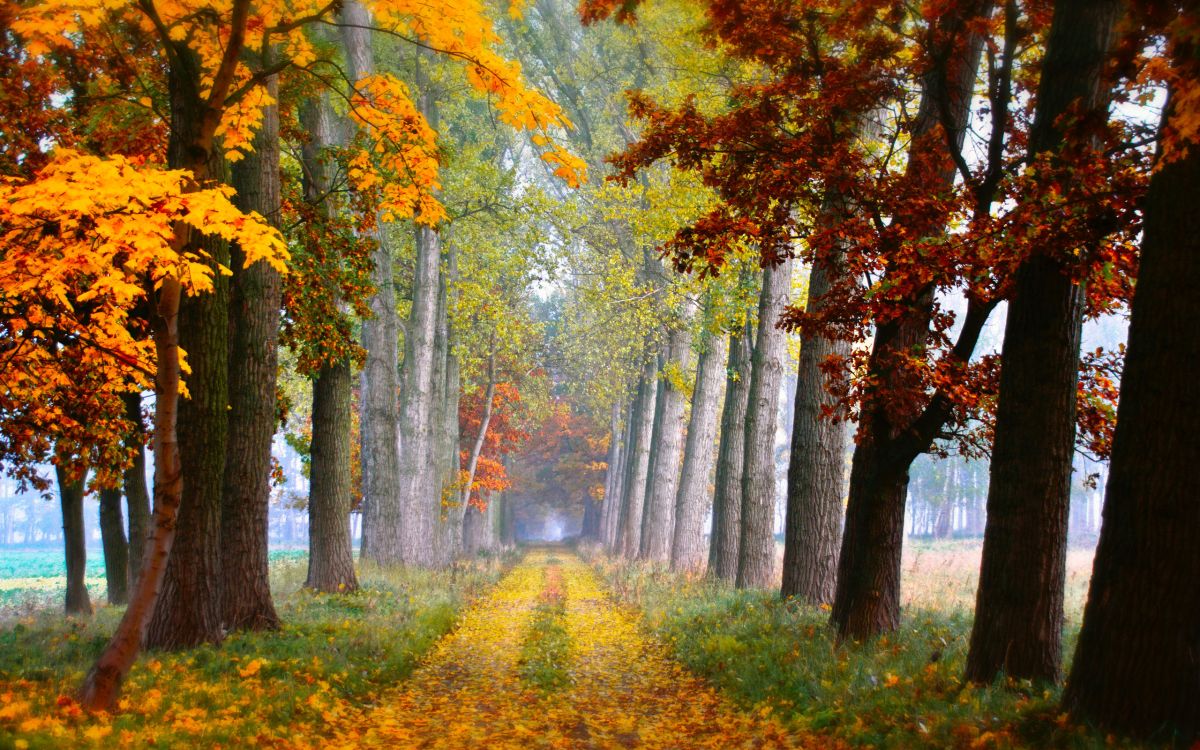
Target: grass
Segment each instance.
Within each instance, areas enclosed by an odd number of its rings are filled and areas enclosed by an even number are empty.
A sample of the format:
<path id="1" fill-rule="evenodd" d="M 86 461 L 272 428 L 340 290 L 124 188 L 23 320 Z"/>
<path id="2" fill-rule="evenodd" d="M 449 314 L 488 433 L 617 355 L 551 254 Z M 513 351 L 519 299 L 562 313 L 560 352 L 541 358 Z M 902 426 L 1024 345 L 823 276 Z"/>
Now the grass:
<path id="1" fill-rule="evenodd" d="M 64 618 L 54 610 L 27 614 L 0 627 L 0 748 L 84 746 L 241 747 L 254 744 L 287 747 L 290 738 L 320 736 L 323 727 L 337 718 L 372 706 L 383 692 L 407 676 L 432 644 L 453 627 L 464 605 L 494 585 L 506 560 L 482 559 L 441 572 L 360 570 L 361 591 L 330 596 L 301 589 L 307 561 L 292 554 L 272 561 L 272 585 L 284 627 L 278 632 L 233 634 L 219 647 L 208 646 L 183 652 L 143 654 L 125 687 L 120 713 L 98 721 L 85 719 L 69 696 L 104 645 L 121 614 L 121 607 L 101 607 L 93 619 Z"/>
<path id="2" fill-rule="evenodd" d="M 570 681 L 568 665 L 571 640 L 566 627 L 566 591 L 559 559 L 550 557 L 544 570 L 543 588 L 522 644 L 519 665 L 519 675 L 524 682 L 545 693 L 556 691 L 568 685 Z"/>
<path id="3" fill-rule="evenodd" d="M 1059 691 L 1019 682 L 977 687 L 962 683 L 974 595 L 972 559 L 978 560 L 978 544 L 952 542 L 919 544 L 905 557 L 904 614 L 901 630 L 871 642 L 838 646 L 828 628 L 828 610 L 781 601 L 773 592 L 736 590 L 712 581 L 678 576 L 642 566 L 597 559 L 595 563 L 617 597 L 643 610 L 648 629 L 668 643 L 677 658 L 745 706 L 783 716 L 794 729 L 837 738 L 855 746 L 883 748 L 957 748 L 1014 747 L 1059 748 L 1134 747 L 1068 722 L 1058 711 Z M 1073 651 L 1090 559 L 1086 552 L 1072 554 L 1068 599 L 1070 609 L 1065 653 Z"/>

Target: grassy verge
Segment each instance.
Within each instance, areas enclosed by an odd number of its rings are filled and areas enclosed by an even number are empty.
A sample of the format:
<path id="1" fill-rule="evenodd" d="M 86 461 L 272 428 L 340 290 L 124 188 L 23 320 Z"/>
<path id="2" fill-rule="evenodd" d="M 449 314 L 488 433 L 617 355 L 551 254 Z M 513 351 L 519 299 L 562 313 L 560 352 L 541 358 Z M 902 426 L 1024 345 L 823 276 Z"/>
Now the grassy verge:
<path id="1" fill-rule="evenodd" d="M 781 601 L 771 592 L 738 591 L 710 581 L 689 579 L 633 565 L 596 560 L 596 567 L 619 598 L 642 609 L 649 629 L 669 644 L 675 656 L 693 671 L 709 679 L 744 706 L 773 711 L 798 729 L 836 737 L 852 745 L 882 748 L 1061 748 L 1134 747 L 1067 722 L 1057 709 L 1058 692 L 1016 683 L 977 688 L 961 681 L 971 623 L 968 610 L 906 610 L 900 631 L 872 642 L 837 647 L 827 626 L 828 611 Z M 1075 633 L 1071 631 L 1065 652 L 1073 651 Z"/>
<path id="2" fill-rule="evenodd" d="M 549 558 L 547 567 L 543 569 L 543 587 L 528 630 L 522 643 L 519 665 L 519 675 L 525 683 L 545 693 L 556 691 L 566 686 L 569 682 L 568 664 L 570 644 L 570 637 L 566 629 L 566 589 L 560 566 L 555 558 Z"/>
<path id="3" fill-rule="evenodd" d="M 425 651 L 453 626 L 462 607 L 497 581 L 503 562 L 495 559 L 460 564 L 447 572 L 362 570 L 360 592 L 337 595 L 318 594 L 301 589 L 306 561 L 294 558 L 273 563 L 272 582 L 284 627 L 275 633 L 232 634 L 221 647 L 205 647 L 177 653 L 143 654 L 125 687 L 121 710 L 116 716 L 84 717 L 69 696 L 107 640 L 121 614 L 120 608 L 104 607 L 90 620 L 66 619 L 54 612 L 42 612 L 6 624 L 0 631 L 0 747 L 121 746 L 196 747 L 303 746 L 302 738 L 321 737 L 323 727 L 371 706 L 382 693 L 409 674 Z"/>

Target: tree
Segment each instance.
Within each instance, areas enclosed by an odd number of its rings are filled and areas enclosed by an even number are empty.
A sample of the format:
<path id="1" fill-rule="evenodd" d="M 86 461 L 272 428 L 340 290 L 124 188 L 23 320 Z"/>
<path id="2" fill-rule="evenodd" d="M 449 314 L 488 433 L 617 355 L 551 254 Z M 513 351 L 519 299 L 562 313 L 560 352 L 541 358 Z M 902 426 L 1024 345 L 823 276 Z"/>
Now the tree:
<path id="1" fill-rule="evenodd" d="M 1036 251 L 1017 268 L 1006 320 L 992 452 L 983 557 L 966 676 L 976 682 L 989 683 L 1002 671 L 1013 678 L 1056 681 L 1060 670 L 1068 517 L 1074 451 L 1080 341 L 1086 293 L 1073 274 L 1078 263 L 1070 247 L 1050 247 Z M 1037 113 L 1028 139 L 1031 159 L 1071 143 L 1062 130 L 1064 117 L 1105 121 L 1108 99 L 1105 69 L 1110 60 L 1115 25 L 1124 6 L 1120 1 L 1076 2 L 1068 0 L 1055 3 L 1037 94 Z"/>
<path id="2" fill-rule="evenodd" d="M 661 563 L 668 563 L 674 526 L 675 500 L 680 477 L 680 464 L 683 450 L 685 410 L 689 396 L 686 382 L 691 354 L 690 333 L 686 328 L 689 321 L 685 319 L 679 327 L 669 332 L 664 353 L 664 365 L 659 382 L 653 433 L 651 440 L 652 452 L 648 473 L 645 506 L 638 558 Z"/>
<path id="3" fill-rule="evenodd" d="M 277 422 L 277 356 L 282 296 L 282 276 L 266 262 L 247 263 L 239 246 L 231 246 L 231 280 L 229 322 L 231 334 L 228 351 L 228 438 L 223 481 L 220 530 L 221 620 L 225 630 L 274 630 L 281 626 L 270 591 L 267 529 L 273 440 Z M 282 211 L 278 104 L 272 102 L 262 108 L 262 123 L 254 138 L 251 152 L 232 166 L 232 182 L 237 191 L 236 203 L 241 210 L 262 215 L 270 225 L 279 229 Z M 264 94 L 274 101 L 279 97 L 277 76 L 271 76 L 264 82 Z"/>
<path id="4" fill-rule="evenodd" d="M 83 505 L 85 493 L 85 476 L 73 477 L 60 466 L 56 466 L 56 474 L 62 510 L 67 576 L 67 587 L 65 599 L 65 610 L 68 615 L 91 616 L 92 608 L 86 585 L 86 532 L 84 524 Z"/>
<path id="5" fill-rule="evenodd" d="M 775 565 L 775 547 L 774 528 L 776 489 L 774 447 L 777 428 L 778 402 L 787 335 L 778 327 L 779 316 L 790 298 L 792 261 L 786 257 L 764 268 L 762 289 L 758 306 L 757 330 L 751 363 L 745 429 L 741 495 L 740 530 L 736 584 L 739 588 L 768 588 L 774 585 Z"/>
<path id="6" fill-rule="evenodd" d="M 1200 223 L 1190 201 L 1200 184 L 1200 152 L 1196 147 L 1196 41 L 1186 19 L 1195 19 L 1196 3 L 1134 4 L 1141 21 L 1167 33 L 1171 94 L 1164 112 L 1164 138 L 1145 204 L 1145 228 L 1137 289 L 1134 301 L 1100 538 L 1079 640 L 1062 703 L 1075 718 L 1138 737 L 1170 739 L 1184 746 L 1200 737 L 1200 620 L 1200 595 L 1193 583 L 1200 574 L 1200 550 L 1194 542 L 1200 514 L 1190 482 L 1199 455 L 1189 434 L 1200 415 L 1200 393 L 1189 367 L 1200 354 L 1200 338 L 1194 325 L 1179 325 L 1196 315 L 1200 277 Z"/>
<path id="7" fill-rule="evenodd" d="M 99 522 L 101 533 L 102 548 L 105 564 L 105 574 L 107 593 L 107 599 L 110 604 L 124 604 L 128 602 L 130 575 L 128 555 L 129 547 L 125 535 L 124 521 L 121 506 L 122 494 L 119 487 L 99 489 Z"/>
<path id="8" fill-rule="evenodd" d="M 744 325 L 730 332 L 728 346 L 729 354 L 724 404 L 720 428 L 719 449 L 716 470 L 708 574 L 731 583 L 735 581 L 737 575 L 741 529 L 742 492 L 745 454 L 745 428 L 751 376 L 751 357 L 754 345 L 754 330 L 749 320 Z"/>

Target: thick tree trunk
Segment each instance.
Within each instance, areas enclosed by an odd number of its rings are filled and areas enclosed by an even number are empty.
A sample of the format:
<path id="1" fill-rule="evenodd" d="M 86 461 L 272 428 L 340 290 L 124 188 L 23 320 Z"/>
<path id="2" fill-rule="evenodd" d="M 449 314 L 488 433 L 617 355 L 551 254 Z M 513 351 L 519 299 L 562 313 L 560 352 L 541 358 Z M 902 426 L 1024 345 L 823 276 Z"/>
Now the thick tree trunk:
<path id="1" fill-rule="evenodd" d="M 657 390 L 657 364 L 655 358 L 649 356 L 643 366 L 634 413 L 634 424 L 628 462 L 626 468 L 624 494 L 617 547 L 626 558 L 634 559 L 639 549 L 646 488 L 649 466 Z"/>
<path id="2" fill-rule="evenodd" d="M 435 461 L 431 423 L 437 420 L 438 410 L 434 402 L 435 346 L 439 284 L 440 241 L 436 231 L 420 226 L 416 231 L 417 252 L 413 283 L 413 301 L 405 338 L 405 355 L 402 369 L 400 465 L 400 534 L 398 546 L 380 544 L 376 524 L 372 523 L 371 557 L 384 564 L 402 563 L 427 567 L 437 566 L 436 514 L 440 499 L 434 495 L 433 469 Z"/>
<path id="3" fill-rule="evenodd" d="M 86 530 L 83 510 L 85 491 L 85 475 L 71 480 L 65 472 L 56 466 L 56 473 L 61 505 L 67 579 L 65 610 L 68 615 L 79 615 L 90 616 L 93 612 L 86 585 Z"/>
<path id="4" fill-rule="evenodd" d="M 741 329 L 731 332 L 729 339 L 729 350 L 725 397 L 720 430 L 720 442 L 716 469 L 708 570 L 709 574 L 723 581 L 734 582 L 737 576 L 741 527 L 741 515 L 742 481 L 745 456 L 745 425 L 749 394 L 753 331 L 748 321 Z"/>
<path id="5" fill-rule="evenodd" d="M 323 367 L 317 373 L 313 386 L 311 462 L 311 478 L 309 500 L 309 559 L 305 587 L 332 593 L 358 589 L 358 584 L 353 563 L 349 519 L 351 503 L 351 397 L 352 381 L 349 363 L 343 360 Z"/>
<path id="6" fill-rule="evenodd" d="M 363 388 L 360 394 L 364 509 L 363 557 L 388 565 L 400 562 L 403 518 L 401 493 L 400 458 L 397 440 L 399 426 L 398 395 L 398 322 L 395 299 L 392 258 L 382 232 L 376 231 L 371 238 L 376 244 L 372 254 L 372 282 L 376 290 L 367 303 L 372 315 L 362 322 L 362 344 L 366 354 L 362 375 Z M 371 19 L 365 8 L 355 0 L 349 0 L 342 5 L 342 42 L 346 52 L 349 77 L 356 82 L 376 72 L 371 44 Z"/>
<path id="7" fill-rule="evenodd" d="M 802 337 L 799 361 L 788 478 L 782 594 L 813 605 L 832 604 L 835 591 L 838 554 L 841 538 L 842 513 L 847 425 L 823 417 L 823 413 L 836 405 L 837 399 L 825 387 L 827 378 L 819 367 L 828 358 L 849 356 L 850 343 L 812 335 Z M 841 273 L 841 258 L 834 257 L 815 264 L 810 274 L 807 311 L 812 314 L 821 310 L 833 279 Z"/>
<path id="8" fill-rule="evenodd" d="M 927 451 L 938 430 L 949 414 L 948 399 L 940 392 L 912 422 L 896 424 L 885 402 L 895 398 L 923 398 L 923 386 L 910 380 L 898 363 L 927 347 L 933 304 L 933 289 L 927 285 L 908 296 L 908 310 L 897 319 L 878 324 L 868 364 L 869 378 L 888 393 L 869 392 L 861 410 L 858 439 L 852 462 L 847 511 L 831 618 L 840 638 L 862 639 L 895 629 L 899 623 L 899 575 L 909 466 L 919 453 Z M 950 7 L 935 22 L 933 57 L 942 63 L 924 76 L 921 104 L 913 128 L 906 176 L 934 194 L 952 189 L 957 175 L 947 144 L 947 136 L 962 148 L 984 40 L 974 21 L 991 16 L 993 0 L 973 0 Z M 990 308 L 969 309 L 967 318 L 955 347 L 955 357 L 968 361 Z M 946 228 L 917 215 L 905 230 L 916 236 L 933 236 Z M 918 418 L 924 420 L 920 434 L 916 430 Z"/>
<path id="9" fill-rule="evenodd" d="M 159 598 L 175 539 L 184 484 L 178 432 L 178 411 L 181 380 L 179 323 L 182 288 L 180 280 L 166 276 L 147 292 L 156 303 L 152 321 L 156 357 L 154 441 L 155 465 L 154 528 L 130 603 L 116 631 L 79 688 L 79 703 L 87 710 L 114 710 L 121 686 L 142 645 Z M 207 179 L 212 152 L 212 139 L 220 118 L 220 111 L 201 107 L 199 59 L 181 42 L 175 49 L 169 76 L 172 114 L 171 137 L 168 148 L 168 166 L 190 169 L 198 183 Z M 212 80 L 210 97 L 222 102 L 233 81 L 236 63 L 244 46 L 249 0 L 235 0 L 223 60 Z M 183 228 L 176 239 L 182 247 L 196 242 L 196 235 Z"/>
<path id="10" fill-rule="evenodd" d="M 1193 143 L 1186 156 L 1161 166 L 1153 177 L 1145 204 L 1144 236 L 1136 296 L 1134 301 L 1100 539 L 1078 644 L 1064 696 L 1064 705 L 1075 717 L 1123 734 L 1174 741 L 1181 748 L 1200 739 L 1200 553 L 1200 508 L 1195 489 L 1195 474 L 1200 458 L 1194 431 L 1200 420 L 1200 383 L 1194 374 L 1200 348 L 1200 212 L 1196 212 L 1195 197 L 1200 188 L 1200 152 Z"/>
<path id="11" fill-rule="evenodd" d="M 1003 347 L 982 563 L 966 676 L 974 682 L 989 683 L 1002 671 L 1012 677 L 1056 681 L 1060 670 L 1066 554 L 1084 291 L 1069 276 L 1059 248 L 1047 248 L 1047 253 L 1033 256 L 1020 266 L 1008 308 Z M 1112 44 L 1114 26 L 1124 7 L 1120 0 L 1065 0 L 1055 4 L 1038 91 L 1036 119 L 1030 135 L 1031 155 L 1058 148 L 1063 138 L 1055 123 L 1075 105 L 1090 113 L 1103 112 L 1109 99 L 1102 81 Z"/>
<path id="12" fill-rule="evenodd" d="M 775 324 L 790 298 L 792 262 L 790 258 L 782 263 L 765 268 L 758 309 L 758 326 L 753 354 L 746 416 L 738 562 L 736 585 L 740 588 L 768 588 L 774 586 L 776 547 L 774 531 L 776 498 L 775 439 L 778 426 L 778 405 L 786 347 L 786 333 Z"/>
<path id="13" fill-rule="evenodd" d="M 626 476 L 638 405 L 636 388 L 634 388 L 629 400 L 629 404 L 624 427 L 621 431 L 621 445 L 618 455 L 618 464 L 613 479 L 611 498 L 611 509 L 605 521 L 603 541 L 606 549 L 610 552 L 616 551 L 619 537 L 625 497 Z"/>
<path id="14" fill-rule="evenodd" d="M 651 442 L 653 452 L 652 471 L 648 478 L 643 526 L 638 555 L 640 559 L 663 563 L 669 562 L 674 520 L 675 502 L 679 480 L 684 438 L 684 421 L 688 395 L 679 389 L 671 378 L 662 377 L 656 406 L 655 429 Z M 685 327 L 669 332 L 665 365 L 681 375 L 688 370 L 690 358 L 690 335 Z"/>
<path id="15" fill-rule="evenodd" d="M 353 560 L 350 515 L 352 500 L 352 379 L 349 360 L 343 359 L 323 364 L 313 378 L 312 439 L 308 508 L 309 559 L 305 586 L 329 593 L 357 590 L 358 584 Z M 302 148 L 305 178 L 305 199 L 326 216 L 335 209 L 328 203 L 333 171 L 326 150 L 335 144 L 332 113 L 325 95 L 305 100 L 300 111 L 301 124 L 310 135 L 310 140 Z"/>
<path id="16" fill-rule="evenodd" d="M 141 416 L 141 394 L 127 394 L 125 400 L 127 417 L 135 429 L 125 438 L 125 445 L 133 453 L 133 463 L 123 474 L 123 485 L 128 513 L 129 543 L 129 579 L 131 587 L 136 586 L 149 542 L 152 521 L 149 494 L 146 482 L 145 434 Z"/>
<path id="17" fill-rule="evenodd" d="M 493 505 L 497 503 L 499 499 L 489 499 L 486 511 L 474 506 L 468 506 L 463 517 L 463 552 L 468 556 L 477 554 L 482 551 L 489 551 L 494 548 L 493 541 L 495 537 L 495 531 L 492 525 L 495 515 Z"/>
<path id="18" fill-rule="evenodd" d="M 184 483 L 176 534 L 161 589 L 146 635 L 146 648 L 178 649 L 222 641 L 220 535 L 223 480 L 227 446 L 228 396 L 229 281 L 216 266 L 229 266 L 229 250 L 225 240 L 206 236 L 200 241 L 211 260 L 213 291 L 182 300 L 179 315 L 179 345 L 184 349 L 191 372 L 186 379 L 189 398 L 180 401 L 178 436 Z M 227 183 L 224 158 L 217 150 L 210 151 L 208 176 Z"/>
<path id="19" fill-rule="evenodd" d="M 247 267 L 242 251 L 236 245 L 231 248 L 232 276 L 229 359 L 229 426 L 221 517 L 222 620 L 225 630 L 274 630 L 281 626 L 269 589 L 268 525 L 272 444 L 277 422 L 276 380 L 282 282 L 279 273 L 263 260 Z M 273 226 L 279 226 L 281 205 L 279 126 L 278 104 L 263 109 L 263 120 L 250 153 L 231 168 L 239 209 L 258 212 Z M 271 76 L 264 85 L 272 99 L 278 96 L 277 77 Z"/>
<path id="20" fill-rule="evenodd" d="M 726 357 L 726 346 L 723 337 L 710 334 L 705 340 L 698 361 L 681 476 L 675 500 L 675 524 L 672 541 L 670 564 L 671 570 L 679 572 L 700 572 L 708 559 L 704 536 L 704 524 L 710 505 L 709 485 L 715 459 L 714 445 L 716 437 L 717 413 L 721 400 Z"/>
<path id="21" fill-rule="evenodd" d="M 107 601 L 111 604 L 127 604 L 129 595 L 129 566 L 128 562 L 129 548 L 125 533 L 125 527 L 121 504 L 122 494 L 120 488 L 102 488 L 99 492 L 99 522 L 104 560 L 107 591 Z"/>
<path id="22" fill-rule="evenodd" d="M 455 330 L 449 313 L 456 302 L 453 297 L 458 276 L 458 249 L 455 243 L 446 241 L 443 261 L 445 270 L 440 279 L 439 324 L 440 335 L 444 341 L 444 350 L 442 371 L 441 424 L 437 429 L 436 439 L 440 440 L 438 474 L 441 478 L 441 485 L 446 488 L 457 487 L 461 470 L 459 408 L 462 387 L 460 366 L 454 348 Z M 448 508 L 444 533 L 448 543 L 443 562 L 448 564 L 462 551 L 466 505 Z"/>

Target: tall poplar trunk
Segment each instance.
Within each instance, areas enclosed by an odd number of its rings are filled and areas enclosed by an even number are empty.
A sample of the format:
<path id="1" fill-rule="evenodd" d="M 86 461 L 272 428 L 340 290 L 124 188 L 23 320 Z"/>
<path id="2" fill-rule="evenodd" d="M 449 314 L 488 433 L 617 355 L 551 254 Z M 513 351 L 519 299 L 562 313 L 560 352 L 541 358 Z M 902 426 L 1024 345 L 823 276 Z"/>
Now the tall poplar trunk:
<path id="1" fill-rule="evenodd" d="M 348 358 L 324 363 L 313 376 L 312 438 L 308 508 L 309 559 L 305 587 L 330 593 L 356 590 L 358 586 L 352 553 L 350 514 L 352 502 L 352 377 Z M 306 201 L 317 206 L 321 216 L 328 216 L 336 209 L 329 203 L 333 167 L 325 150 L 335 145 L 333 115 L 325 94 L 308 99 L 301 105 L 300 120 L 311 139 L 302 148 Z"/>
<path id="2" fill-rule="evenodd" d="M 142 645 L 159 598 L 175 538 L 184 486 L 183 469 L 180 455 L 178 413 L 181 380 L 179 323 L 182 286 L 178 279 L 167 276 L 146 291 L 154 303 L 152 326 L 156 358 L 155 390 L 154 449 L 155 458 L 153 528 L 135 589 L 117 629 L 78 689 L 79 705 L 88 710 L 114 710 L 122 684 Z M 190 169 L 197 182 L 207 179 L 214 135 L 221 115 L 217 107 L 203 108 L 200 96 L 199 59 L 181 42 L 167 42 L 175 45 L 168 77 L 171 105 L 171 135 L 168 147 L 168 166 Z M 233 82 L 236 64 L 244 45 L 250 0 L 234 0 L 223 58 L 209 85 L 210 100 L 223 102 Z M 175 240 L 183 247 L 197 242 L 197 232 L 181 227 Z"/>
<path id="3" fill-rule="evenodd" d="M 776 548 L 774 533 L 776 496 L 775 443 L 777 429 L 780 385 L 783 375 L 783 361 L 786 355 L 786 334 L 776 324 L 790 297 L 792 261 L 788 259 L 781 263 L 765 267 L 758 309 L 758 326 L 752 358 L 745 428 L 738 563 L 736 585 L 740 588 L 768 588 L 774 585 Z"/>
<path id="4" fill-rule="evenodd" d="M 125 533 L 124 521 L 121 504 L 122 494 L 120 488 L 101 488 L 99 492 L 99 522 L 104 560 L 108 603 L 117 605 L 127 603 L 129 594 L 129 567 L 128 562 L 129 548 Z"/>
<path id="5" fill-rule="evenodd" d="M 56 465 L 56 476 L 59 490 L 64 541 L 67 584 L 65 599 L 65 614 L 90 616 L 93 612 L 86 585 L 86 530 L 83 511 L 86 475 L 73 479 Z"/>
<path id="6" fill-rule="evenodd" d="M 605 521 L 603 541 L 606 549 L 611 553 L 617 550 L 625 499 L 626 475 L 632 444 L 638 406 L 638 390 L 634 388 L 629 401 L 629 407 L 622 432 L 622 443 L 618 455 L 618 465 L 613 478 L 611 498 L 611 509 Z"/>
<path id="7" fill-rule="evenodd" d="M 886 403 L 891 396 L 870 390 L 860 411 L 858 440 L 852 461 L 846 516 L 831 618 L 840 639 L 864 639 L 899 627 L 900 572 L 909 467 L 914 459 L 927 449 L 951 412 L 946 394 L 938 393 L 912 423 L 895 423 Z M 916 180 L 934 195 L 952 190 L 958 172 L 949 154 L 948 138 L 962 148 L 984 40 L 973 21 L 991 16 L 993 0 L 973 0 L 950 7 L 935 21 L 933 58 L 941 63 L 924 76 L 921 102 L 913 128 L 906 178 Z M 923 356 L 927 346 L 934 299 L 931 284 L 908 295 L 908 310 L 897 319 L 877 325 L 867 370 L 877 388 L 899 391 L 901 397 L 923 397 L 923 387 L 910 381 L 899 364 L 908 356 Z M 991 306 L 972 306 L 954 349 L 954 356 L 961 362 L 968 361 Z M 944 233 L 945 227 L 920 215 L 907 219 L 906 232 L 924 238 Z"/>
<path id="8" fill-rule="evenodd" d="M 615 489 L 617 485 L 617 475 L 620 470 L 621 444 L 621 400 L 614 400 L 611 407 L 609 436 L 610 440 L 606 458 L 606 469 L 604 491 L 596 537 L 596 541 L 606 545 L 608 541 L 608 531 L 610 527 L 612 514 L 615 507 Z"/>
<path id="9" fill-rule="evenodd" d="M 150 499 L 146 481 L 145 431 L 141 415 L 141 394 L 131 393 L 125 395 L 126 415 L 134 429 L 125 437 L 125 446 L 133 453 L 132 465 L 123 474 L 123 485 L 128 513 L 129 543 L 128 561 L 130 587 L 136 586 L 139 577 L 151 531 L 151 516 Z"/>
<path id="10" fill-rule="evenodd" d="M 416 229 L 416 259 L 413 284 L 413 300 L 405 337 L 405 356 L 403 362 L 400 418 L 401 438 L 400 466 L 401 530 L 398 548 L 386 551 L 372 542 L 372 554 L 379 562 L 408 564 L 429 567 L 438 565 L 435 512 L 439 504 L 433 492 L 434 449 L 431 426 L 439 414 L 434 401 L 435 342 L 437 313 L 440 242 L 437 232 L 424 226 Z"/>
<path id="11" fill-rule="evenodd" d="M 720 428 L 720 442 L 716 469 L 708 570 L 708 574 L 724 581 L 734 582 L 737 576 L 741 523 L 742 480 L 745 455 L 745 423 L 749 394 L 753 331 L 748 321 L 744 326 L 730 333 L 725 399 Z"/>
<path id="12" fill-rule="evenodd" d="M 219 238 L 207 236 L 198 241 L 208 255 L 214 289 L 207 293 L 182 299 L 179 311 L 179 346 L 185 350 L 190 372 L 186 379 L 189 396 L 178 404 L 178 440 L 184 482 L 175 538 L 160 591 L 145 637 L 146 648 L 175 649 L 188 648 L 207 643 L 218 643 L 223 639 L 221 603 L 220 534 L 223 479 L 227 445 L 228 394 L 229 281 L 217 267 L 229 265 L 228 243 Z M 218 148 L 207 149 L 207 177 L 227 183 L 226 164 Z M 188 117 L 199 119 L 203 101 L 197 97 L 174 105 L 173 124 Z"/>
<path id="13" fill-rule="evenodd" d="M 636 404 L 631 444 L 626 469 L 624 494 L 617 547 L 626 558 L 634 559 L 639 549 L 646 488 L 649 466 L 657 390 L 657 367 L 656 358 L 648 356 L 641 373 Z"/>
<path id="14" fill-rule="evenodd" d="M 247 266 L 240 247 L 231 245 L 232 286 L 230 312 L 229 377 L 229 425 L 221 516 L 222 620 L 225 630 L 275 630 L 281 625 L 271 595 L 269 577 L 268 532 L 272 443 L 277 423 L 276 386 L 282 281 L 278 272 L 263 260 Z M 281 205 L 279 123 L 278 104 L 263 108 L 263 121 L 253 140 L 253 151 L 232 167 L 235 202 L 242 211 L 260 213 L 271 226 L 279 227 Z M 273 99 L 278 97 L 277 76 L 270 76 L 263 87 Z"/>
<path id="15" fill-rule="evenodd" d="M 707 551 L 704 538 L 704 524 L 710 505 L 709 485 L 715 458 L 714 446 L 717 429 L 717 413 L 724 383 L 722 377 L 726 363 L 726 345 L 722 336 L 709 334 L 705 340 L 698 361 L 681 476 L 675 500 L 675 525 L 672 540 L 670 566 L 674 572 L 698 572 L 703 570 L 707 559 Z"/>
<path id="16" fill-rule="evenodd" d="M 653 452 L 652 471 L 648 477 L 643 525 L 638 558 L 661 563 L 669 563 L 674 520 L 675 501 L 679 483 L 684 437 L 684 421 L 688 395 L 679 389 L 672 378 L 662 377 L 656 407 L 655 430 L 651 442 Z M 688 371 L 690 356 L 690 334 L 684 326 L 669 333 L 665 360 L 666 366 L 680 375 Z M 680 325 L 687 326 L 686 320 Z"/>
<path id="17" fill-rule="evenodd" d="M 366 354 L 362 374 L 362 391 L 360 395 L 364 513 L 363 556 L 385 566 L 401 562 L 402 528 L 405 522 L 402 509 L 399 447 L 397 443 L 399 416 L 397 401 L 398 385 L 398 322 L 395 299 L 392 257 L 382 232 L 376 230 L 371 238 L 374 242 L 371 279 L 375 290 L 367 302 L 371 315 L 362 322 L 361 342 Z M 367 10 L 356 0 L 347 0 L 341 8 L 341 38 L 346 53 L 349 77 L 356 83 L 375 72 L 374 54 L 371 45 L 371 19 Z"/>
<path id="18" fill-rule="evenodd" d="M 1015 678 L 1056 681 L 1060 670 L 1067 540 L 1081 332 L 1085 299 L 1082 287 L 1071 279 L 1062 248 L 1049 248 L 1025 260 L 1018 270 L 1005 325 L 982 562 L 966 677 L 975 682 L 989 683 L 1002 671 Z M 1028 145 L 1031 156 L 1060 148 L 1063 139 L 1056 122 L 1075 105 L 1094 116 L 1106 110 L 1108 97 L 1102 78 L 1112 45 L 1114 26 L 1124 7 L 1120 0 L 1062 0 L 1055 4 L 1037 96 L 1037 110 Z"/>
<path id="19" fill-rule="evenodd" d="M 442 401 L 441 454 L 439 470 L 445 486 L 457 486 L 461 464 L 459 448 L 460 438 L 459 410 L 462 386 L 460 365 L 454 347 L 456 332 L 449 312 L 455 305 L 454 292 L 458 277 L 458 246 L 452 242 L 447 242 L 444 257 L 445 270 L 441 278 L 444 300 L 439 324 L 445 340 L 444 389 Z M 450 552 L 457 555 L 461 548 L 464 532 L 466 505 L 451 509 L 447 533 L 451 545 Z"/>
<path id="20" fill-rule="evenodd" d="M 828 357 L 848 357 L 851 348 L 848 342 L 807 334 L 801 340 L 787 488 L 787 508 L 781 596 L 793 597 L 810 604 L 832 604 L 835 592 L 838 552 L 841 539 L 842 510 L 847 425 L 823 417 L 824 412 L 836 405 L 838 399 L 825 388 L 827 379 L 820 366 Z M 812 315 L 822 309 L 833 281 L 843 273 L 841 258 L 836 256 L 817 261 L 810 273 L 807 312 Z"/>
<path id="21" fill-rule="evenodd" d="M 1200 384 L 1194 372 L 1200 349 L 1200 216 L 1194 201 L 1200 186 L 1200 152 L 1193 143 L 1185 156 L 1160 166 L 1152 178 L 1146 200 L 1142 255 L 1131 320 L 1101 531 L 1082 627 L 1063 701 L 1073 716 L 1119 733 L 1173 741 L 1182 748 L 1200 739 L 1200 555 L 1200 507 L 1195 490 L 1195 471 L 1200 462 L 1194 431 L 1200 420 Z"/>

